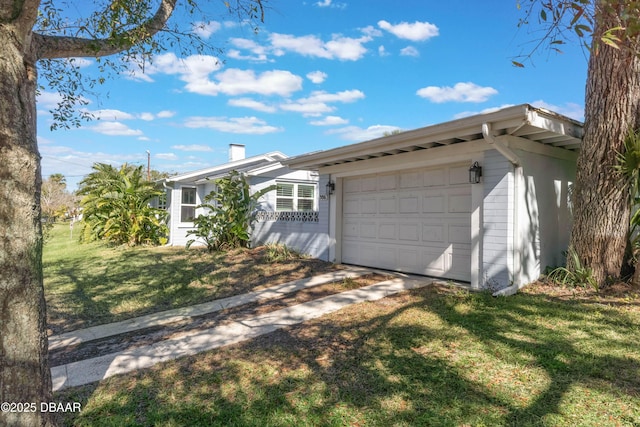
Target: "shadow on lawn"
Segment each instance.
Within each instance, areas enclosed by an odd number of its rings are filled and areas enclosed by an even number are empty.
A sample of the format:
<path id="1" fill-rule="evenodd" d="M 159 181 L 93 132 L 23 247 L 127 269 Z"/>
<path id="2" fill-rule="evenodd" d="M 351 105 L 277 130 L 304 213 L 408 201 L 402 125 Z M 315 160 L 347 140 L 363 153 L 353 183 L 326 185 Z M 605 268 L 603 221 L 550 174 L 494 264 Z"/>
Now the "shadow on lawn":
<path id="1" fill-rule="evenodd" d="M 609 397 L 640 394 L 639 366 L 637 360 L 616 355 L 629 347 L 625 340 L 638 338 L 637 324 L 623 313 L 595 305 L 566 303 L 535 296 L 494 299 L 486 295 L 470 295 L 442 290 L 426 289 L 388 298 L 378 303 L 365 303 L 302 325 L 275 332 L 242 344 L 165 364 L 131 375 L 111 378 L 101 383 L 59 393 L 57 400 L 90 402 L 80 418 L 65 421 L 88 425 L 517 425 L 572 424 L 560 415 L 562 401 L 572 386 L 582 385 Z M 474 370 L 493 362 L 505 367 L 524 365 L 544 371 L 545 386 L 524 403 L 488 382 L 474 379 Z M 596 330 L 599 323 L 604 326 L 613 325 L 626 336 L 613 338 Z M 634 424 L 640 421 L 636 418 L 608 420 L 613 424 Z M 475 350 L 481 360 L 466 359 L 460 355 Z M 558 415 L 561 420 L 545 418 Z"/>
<path id="2" fill-rule="evenodd" d="M 178 248 L 117 248 L 103 251 L 104 256 L 86 256 L 81 259 L 68 259 L 53 265 L 45 265 L 45 275 L 49 269 L 56 269 L 45 279 L 48 311 L 48 325 L 54 334 L 99 324 L 113 322 L 146 314 L 205 302 L 257 289 L 265 285 L 307 276 L 316 272 L 330 269 L 329 264 L 316 260 L 298 260 L 278 266 L 265 264 L 259 252 L 246 250 L 211 253 L 197 249 L 186 250 Z"/>

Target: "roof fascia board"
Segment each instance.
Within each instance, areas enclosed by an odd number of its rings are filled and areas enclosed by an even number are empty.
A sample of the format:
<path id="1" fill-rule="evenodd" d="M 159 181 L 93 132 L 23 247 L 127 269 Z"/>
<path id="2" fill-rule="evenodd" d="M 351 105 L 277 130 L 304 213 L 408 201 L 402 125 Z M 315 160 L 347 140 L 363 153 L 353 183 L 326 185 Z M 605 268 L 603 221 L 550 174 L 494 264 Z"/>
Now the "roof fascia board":
<path id="1" fill-rule="evenodd" d="M 343 161 L 351 157 L 355 158 L 360 157 L 374 156 L 378 153 L 404 149 L 452 139 L 463 139 L 481 134 L 483 123 L 490 123 L 496 137 L 517 130 L 528 124 L 552 132 L 576 138 L 576 143 L 580 142 L 582 131 L 580 123 L 550 111 L 535 108 L 526 103 L 518 106 L 509 107 L 490 113 L 476 115 L 368 141 L 299 156 L 288 159 L 282 162 L 293 169 L 324 169 L 323 164 Z M 428 148 L 430 151 L 440 147 Z"/>
<path id="2" fill-rule="evenodd" d="M 538 109 L 539 110 L 530 110 L 528 114 L 528 124 L 538 128 L 546 130 L 554 133 L 568 136 L 580 141 L 583 136 L 583 129 L 579 122 L 558 115 L 552 112 Z"/>
<path id="3" fill-rule="evenodd" d="M 277 160 L 287 159 L 289 157 L 279 151 L 275 151 L 251 157 L 232 162 L 225 163 L 221 165 L 211 167 L 167 178 L 167 181 L 173 181 L 177 182 L 182 181 L 190 181 L 211 175 L 227 172 L 245 165 L 262 161 L 267 162 L 271 162 Z"/>
<path id="4" fill-rule="evenodd" d="M 577 161 L 578 156 L 577 152 L 567 150 L 543 144 L 524 138 L 518 137 L 511 135 L 505 135 L 495 138 L 502 142 L 511 149 L 524 151 L 538 154 L 563 160 Z"/>
<path id="5" fill-rule="evenodd" d="M 434 166 L 442 164 L 443 162 L 452 163 L 468 161 L 476 154 L 493 149 L 490 145 L 481 140 L 434 148 L 429 150 L 423 150 L 416 152 L 410 152 L 389 156 L 370 159 L 356 162 L 352 162 L 323 167 L 319 168 L 319 174 L 331 174 L 332 176 L 341 177 L 371 173 L 396 171 L 400 168 L 404 170 L 408 169 Z"/>
<path id="6" fill-rule="evenodd" d="M 510 107 L 491 113 L 477 115 L 455 120 L 397 134 L 333 149 L 290 158 L 282 162 L 294 168 L 303 168 L 321 163 L 327 163 L 351 156 L 364 156 L 374 154 L 383 150 L 390 151 L 413 145 L 424 144 L 431 142 L 481 133 L 482 124 L 488 121 L 495 124 L 494 128 L 518 127 L 526 118 L 526 114 L 530 106 L 524 104 L 518 106 Z"/>

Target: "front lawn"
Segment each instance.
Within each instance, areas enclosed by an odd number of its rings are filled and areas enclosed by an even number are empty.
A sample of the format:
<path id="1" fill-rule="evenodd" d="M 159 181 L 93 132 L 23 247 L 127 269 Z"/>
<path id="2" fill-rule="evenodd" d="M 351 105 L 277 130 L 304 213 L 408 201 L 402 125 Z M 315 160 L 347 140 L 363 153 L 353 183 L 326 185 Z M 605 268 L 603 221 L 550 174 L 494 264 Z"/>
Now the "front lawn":
<path id="1" fill-rule="evenodd" d="M 63 414 L 63 425 L 104 426 L 497 426 L 640 426 L 640 304 L 637 298 L 612 297 L 566 292 L 549 294 L 547 288 L 533 288 L 510 298 L 495 298 L 443 286 L 433 286 L 376 301 L 355 305 L 307 323 L 269 334 L 245 343 L 162 364 L 133 374 L 114 377 L 92 385 L 66 390 L 53 396 L 56 402 L 82 402 L 82 414 Z"/>
<path id="2" fill-rule="evenodd" d="M 44 248 L 43 260 L 45 293 L 47 304 L 48 326 L 51 333 L 56 334 L 94 325 L 113 322 L 150 313 L 204 302 L 309 276 L 334 269 L 331 264 L 311 259 L 296 259 L 280 263 L 267 262 L 265 248 L 250 250 L 241 249 L 228 252 L 209 253 L 201 248 L 186 249 L 174 247 L 113 247 L 101 242 L 82 244 L 78 243 L 79 225 L 73 231 L 73 238 L 68 224 L 56 224 Z"/>
<path id="3" fill-rule="evenodd" d="M 440 426 L 639 426 L 640 418 L 640 300 L 637 294 L 608 295 L 535 285 L 510 298 L 495 298 L 439 284 L 375 301 L 355 305 L 323 317 L 239 344 L 161 364 L 132 374 L 112 377 L 95 384 L 64 390 L 54 395 L 54 403 L 81 402 L 83 412 L 59 414 L 61 426 Z M 265 249 L 213 254 L 178 248 L 113 248 L 97 243 L 82 245 L 69 238 L 69 226 L 57 227 L 45 250 L 45 288 L 51 330 L 60 332 L 209 300 L 333 269 L 328 263 L 302 259 L 272 265 L 265 261 Z M 241 306 L 236 315 L 269 307 Z M 289 297 L 294 305 L 301 296 L 295 293 Z"/>

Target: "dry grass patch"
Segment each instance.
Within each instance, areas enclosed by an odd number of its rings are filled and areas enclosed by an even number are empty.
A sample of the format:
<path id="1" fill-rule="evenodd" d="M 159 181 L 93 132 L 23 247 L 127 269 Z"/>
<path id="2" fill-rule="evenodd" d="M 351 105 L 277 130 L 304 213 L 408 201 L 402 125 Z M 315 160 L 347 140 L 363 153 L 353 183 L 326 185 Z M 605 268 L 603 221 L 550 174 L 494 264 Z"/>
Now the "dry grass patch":
<path id="1" fill-rule="evenodd" d="M 54 228 L 51 240 L 45 245 L 43 258 L 45 291 L 47 306 L 49 333 L 55 334 L 99 324 L 114 322 L 155 312 L 201 303 L 335 270 L 335 265 L 315 259 L 300 257 L 281 262 L 267 263 L 265 248 L 241 249 L 224 252 L 208 253 L 205 249 L 195 248 L 188 250 L 176 247 L 113 247 L 97 242 L 83 245 L 70 238 L 68 227 L 63 224 Z"/>
<path id="2" fill-rule="evenodd" d="M 335 313 L 240 344 L 167 363 L 134 374 L 110 378 L 98 384 L 64 391 L 54 398 L 61 401 L 79 400 L 84 403 L 82 415 L 66 415 L 65 425 L 142 425 L 165 426 L 194 425 L 326 426 L 361 425 L 385 426 L 440 425 L 572 425 L 629 426 L 640 424 L 640 355 L 636 349 L 640 336 L 640 309 L 630 304 L 624 311 L 614 304 L 559 299 L 533 290 L 508 298 L 493 298 L 487 294 L 472 294 L 451 288 L 434 286 L 371 302 L 354 305 Z M 626 341 L 611 340 L 607 337 L 627 337 Z"/>

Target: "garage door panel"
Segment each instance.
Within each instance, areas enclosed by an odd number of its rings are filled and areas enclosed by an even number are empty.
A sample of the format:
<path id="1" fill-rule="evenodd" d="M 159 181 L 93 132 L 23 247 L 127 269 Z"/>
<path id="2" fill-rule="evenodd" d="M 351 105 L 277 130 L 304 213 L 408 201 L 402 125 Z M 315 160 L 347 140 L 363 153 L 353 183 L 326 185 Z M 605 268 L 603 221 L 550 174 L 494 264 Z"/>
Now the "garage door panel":
<path id="1" fill-rule="evenodd" d="M 414 271 L 422 267 L 420 262 L 421 256 L 421 252 L 419 248 L 414 248 L 412 249 L 406 248 L 398 250 L 399 270 L 404 271 Z"/>
<path id="2" fill-rule="evenodd" d="M 346 238 L 351 238 L 349 237 L 357 238 L 359 233 L 359 222 L 355 221 L 353 221 L 345 220 L 343 224 L 343 236 Z"/>
<path id="3" fill-rule="evenodd" d="M 344 262 L 408 272 L 470 281 L 470 228 L 471 188 L 468 182 L 468 165 L 455 165 L 450 167 L 403 171 L 391 174 L 387 173 L 344 179 L 344 188 L 350 188 L 352 192 L 343 194 L 343 227 L 342 258 Z M 350 181 L 358 181 L 357 185 Z"/>
<path id="4" fill-rule="evenodd" d="M 379 213 L 384 214 L 393 214 L 397 213 L 397 200 L 395 196 L 384 196 L 379 198 Z"/>
<path id="5" fill-rule="evenodd" d="M 469 176 L 468 166 L 458 166 L 449 168 L 449 185 L 464 184 L 468 184 Z"/>
<path id="6" fill-rule="evenodd" d="M 360 224 L 360 228 L 359 237 L 366 239 L 375 239 L 377 236 L 377 224 L 374 222 L 363 222 Z"/>
<path id="7" fill-rule="evenodd" d="M 423 176 L 422 172 L 411 172 L 409 173 L 402 173 L 400 176 L 400 188 L 414 188 L 421 187 L 423 182 Z"/>
<path id="8" fill-rule="evenodd" d="M 449 243 L 453 243 L 468 244 L 469 240 L 470 232 L 470 226 L 462 225 L 449 225 L 448 230 L 448 239 Z"/>
<path id="9" fill-rule="evenodd" d="M 415 242 L 419 241 L 420 235 L 419 230 L 421 225 L 417 223 L 401 223 L 399 226 L 398 240 L 403 241 L 411 241 Z"/>
<path id="10" fill-rule="evenodd" d="M 445 185 L 445 169 L 437 169 L 435 170 L 428 170 L 423 173 L 424 179 L 424 187 L 432 187 Z"/>
<path id="11" fill-rule="evenodd" d="M 361 181 L 360 179 L 355 178 L 353 179 L 345 180 L 343 184 L 344 188 L 344 192 L 347 194 L 352 193 L 356 193 L 361 191 L 360 187 Z"/>
<path id="12" fill-rule="evenodd" d="M 400 207 L 399 211 L 403 214 L 410 214 L 419 213 L 419 204 L 420 200 L 419 196 L 415 195 L 401 195 L 399 201 Z"/>
<path id="13" fill-rule="evenodd" d="M 397 253 L 397 249 L 393 247 L 383 245 L 378 247 L 378 257 L 375 264 L 382 268 L 391 270 L 396 268 L 398 264 Z"/>
<path id="14" fill-rule="evenodd" d="M 443 224 L 430 225 L 432 224 L 424 224 L 422 228 L 422 238 L 423 242 L 430 243 L 444 242 L 444 234 L 445 236 L 444 228 Z"/>
<path id="15" fill-rule="evenodd" d="M 378 238 L 383 239 L 390 240 L 394 240 L 397 238 L 396 229 L 396 222 L 380 222 L 378 230 L 379 230 L 378 234 Z"/>
<path id="16" fill-rule="evenodd" d="M 360 199 L 349 198 L 345 198 L 343 202 L 343 211 L 345 215 L 358 214 L 360 213 Z"/>
<path id="17" fill-rule="evenodd" d="M 445 195 L 440 195 L 436 196 L 423 196 L 423 206 L 422 213 L 444 213 L 445 205 Z"/>
<path id="18" fill-rule="evenodd" d="M 367 198 L 361 200 L 361 213 L 367 215 L 375 215 L 377 212 L 377 199 L 375 198 Z"/>
<path id="19" fill-rule="evenodd" d="M 423 262 L 422 267 L 423 271 L 416 273 L 438 276 L 444 276 L 447 270 L 446 267 L 446 262 L 447 254 L 441 251 L 425 249 L 422 252 L 422 260 Z"/>
<path id="20" fill-rule="evenodd" d="M 381 175 L 377 176 L 377 184 L 378 182 L 377 190 L 380 191 L 391 190 L 395 190 L 397 187 L 396 183 L 397 179 L 396 173 L 391 175 Z"/>

